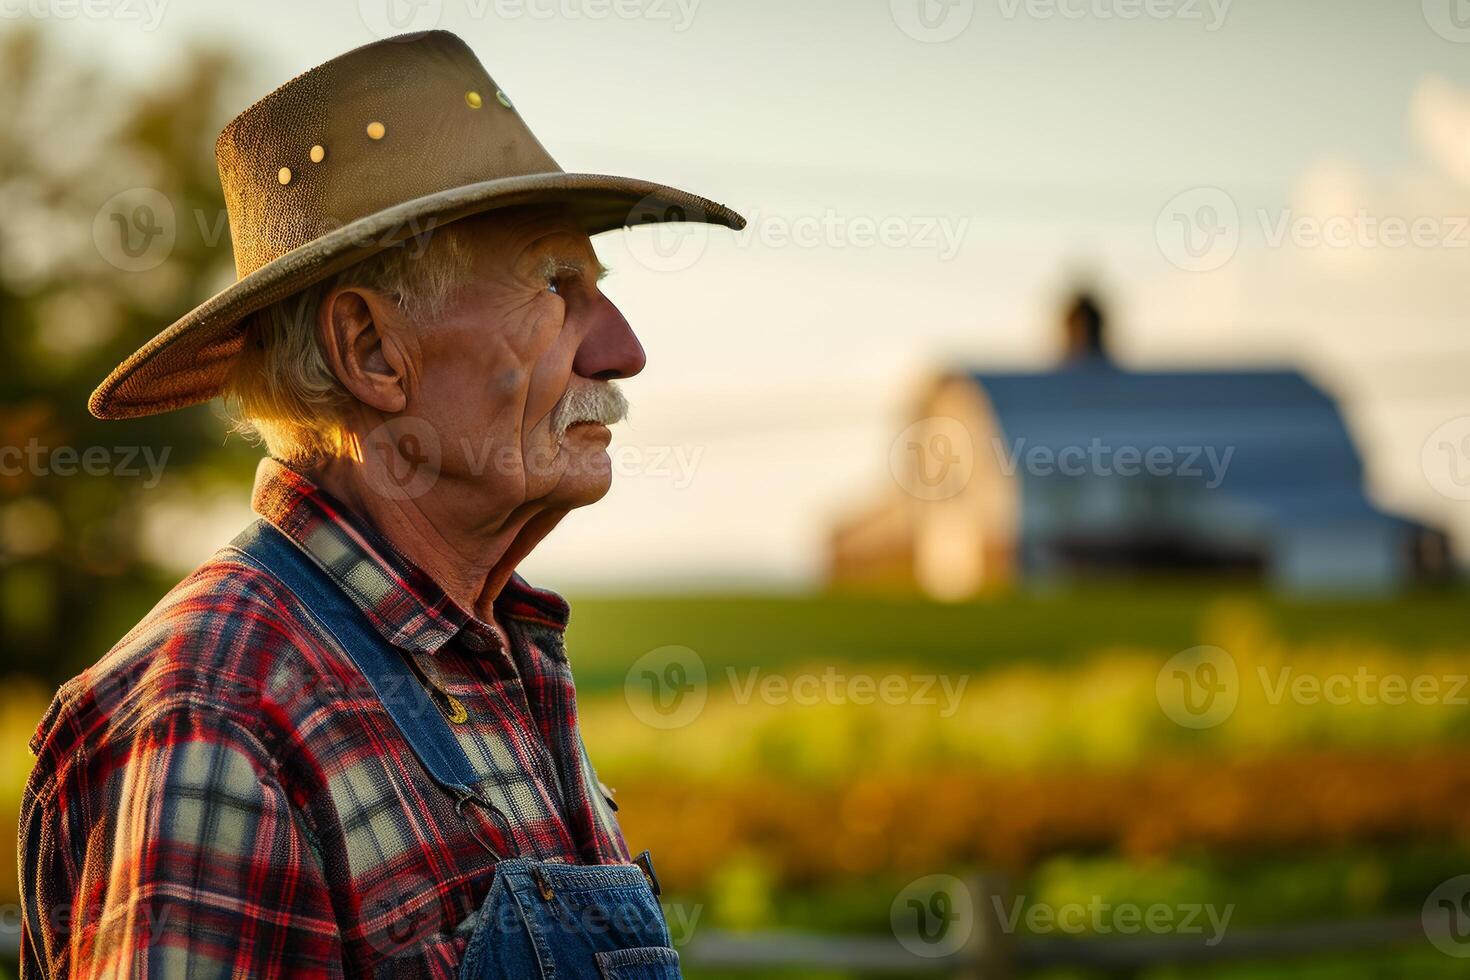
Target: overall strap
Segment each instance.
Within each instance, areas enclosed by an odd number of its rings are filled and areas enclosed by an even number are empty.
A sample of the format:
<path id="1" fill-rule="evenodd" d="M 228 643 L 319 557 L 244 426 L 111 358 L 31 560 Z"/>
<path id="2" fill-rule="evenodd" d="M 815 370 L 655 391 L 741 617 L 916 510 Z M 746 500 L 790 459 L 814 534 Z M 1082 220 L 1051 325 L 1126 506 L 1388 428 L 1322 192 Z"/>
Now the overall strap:
<path id="1" fill-rule="evenodd" d="M 475 788 L 480 778 L 441 713 L 433 705 L 401 652 L 372 628 L 361 611 L 326 572 L 296 544 L 263 518 L 257 520 L 232 542 L 232 546 L 274 576 L 298 598 L 305 609 L 331 635 L 364 676 L 430 776 L 455 796 L 457 805 L 478 796 Z"/>

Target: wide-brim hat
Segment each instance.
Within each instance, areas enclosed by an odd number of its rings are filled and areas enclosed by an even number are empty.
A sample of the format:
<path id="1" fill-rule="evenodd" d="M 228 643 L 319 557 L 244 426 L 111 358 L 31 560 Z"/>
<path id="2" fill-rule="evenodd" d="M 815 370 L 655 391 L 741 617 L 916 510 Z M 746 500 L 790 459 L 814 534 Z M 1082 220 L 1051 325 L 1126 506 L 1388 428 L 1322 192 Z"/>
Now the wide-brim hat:
<path id="1" fill-rule="evenodd" d="M 740 229 L 746 223 L 738 213 L 711 200 L 654 182 L 627 177 L 564 172 L 527 127 L 511 101 L 461 39 L 446 31 L 434 31 L 380 41 L 348 52 L 287 82 L 231 121 L 217 139 L 216 156 L 231 232 L 237 280 L 158 334 L 114 369 L 92 394 L 88 408 L 98 418 L 128 418 L 154 414 L 206 401 L 219 394 L 244 340 L 243 318 L 386 248 L 461 218 L 499 208 L 536 204 L 562 204 L 588 234 L 652 222 L 699 221 Z"/>

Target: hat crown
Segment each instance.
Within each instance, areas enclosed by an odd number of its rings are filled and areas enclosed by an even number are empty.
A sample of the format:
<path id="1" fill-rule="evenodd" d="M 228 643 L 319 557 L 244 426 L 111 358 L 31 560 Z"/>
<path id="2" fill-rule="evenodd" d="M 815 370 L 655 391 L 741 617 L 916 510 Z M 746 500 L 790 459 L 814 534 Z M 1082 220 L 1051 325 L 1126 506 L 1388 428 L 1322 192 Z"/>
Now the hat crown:
<path id="1" fill-rule="evenodd" d="M 216 157 L 232 234 L 237 275 L 241 278 L 296 248 L 359 219 L 432 194 L 490 180 L 561 171 L 466 44 L 451 32 L 435 31 L 378 41 L 349 52 L 293 78 L 232 120 L 216 140 Z M 394 238 L 428 229 L 410 226 L 390 231 Z"/>

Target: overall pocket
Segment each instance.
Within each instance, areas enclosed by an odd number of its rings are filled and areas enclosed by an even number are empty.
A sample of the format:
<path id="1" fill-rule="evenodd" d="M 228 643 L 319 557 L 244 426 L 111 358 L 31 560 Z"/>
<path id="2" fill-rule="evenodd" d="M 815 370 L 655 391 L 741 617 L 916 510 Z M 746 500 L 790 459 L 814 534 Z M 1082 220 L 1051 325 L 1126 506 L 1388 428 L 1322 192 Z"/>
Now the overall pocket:
<path id="1" fill-rule="evenodd" d="M 459 974 L 461 980 L 526 980 L 554 975 L 558 980 L 676 980 L 681 976 L 677 951 L 673 950 L 662 910 L 638 865 L 572 866 L 515 859 L 497 864 L 494 885 L 478 913 Z"/>

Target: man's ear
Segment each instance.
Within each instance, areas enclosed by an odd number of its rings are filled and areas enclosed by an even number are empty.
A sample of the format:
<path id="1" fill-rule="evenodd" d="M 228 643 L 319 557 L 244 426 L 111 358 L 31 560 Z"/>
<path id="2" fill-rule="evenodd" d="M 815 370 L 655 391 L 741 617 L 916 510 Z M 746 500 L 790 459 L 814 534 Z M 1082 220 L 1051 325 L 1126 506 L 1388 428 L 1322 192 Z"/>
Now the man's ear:
<path id="1" fill-rule="evenodd" d="M 325 297 L 318 312 L 318 328 L 322 351 L 330 368 L 341 384 L 362 403 L 384 413 L 402 412 L 407 404 L 407 354 L 401 346 L 401 332 L 387 329 L 397 304 L 382 293 L 362 287 L 346 287 L 333 290 Z"/>

